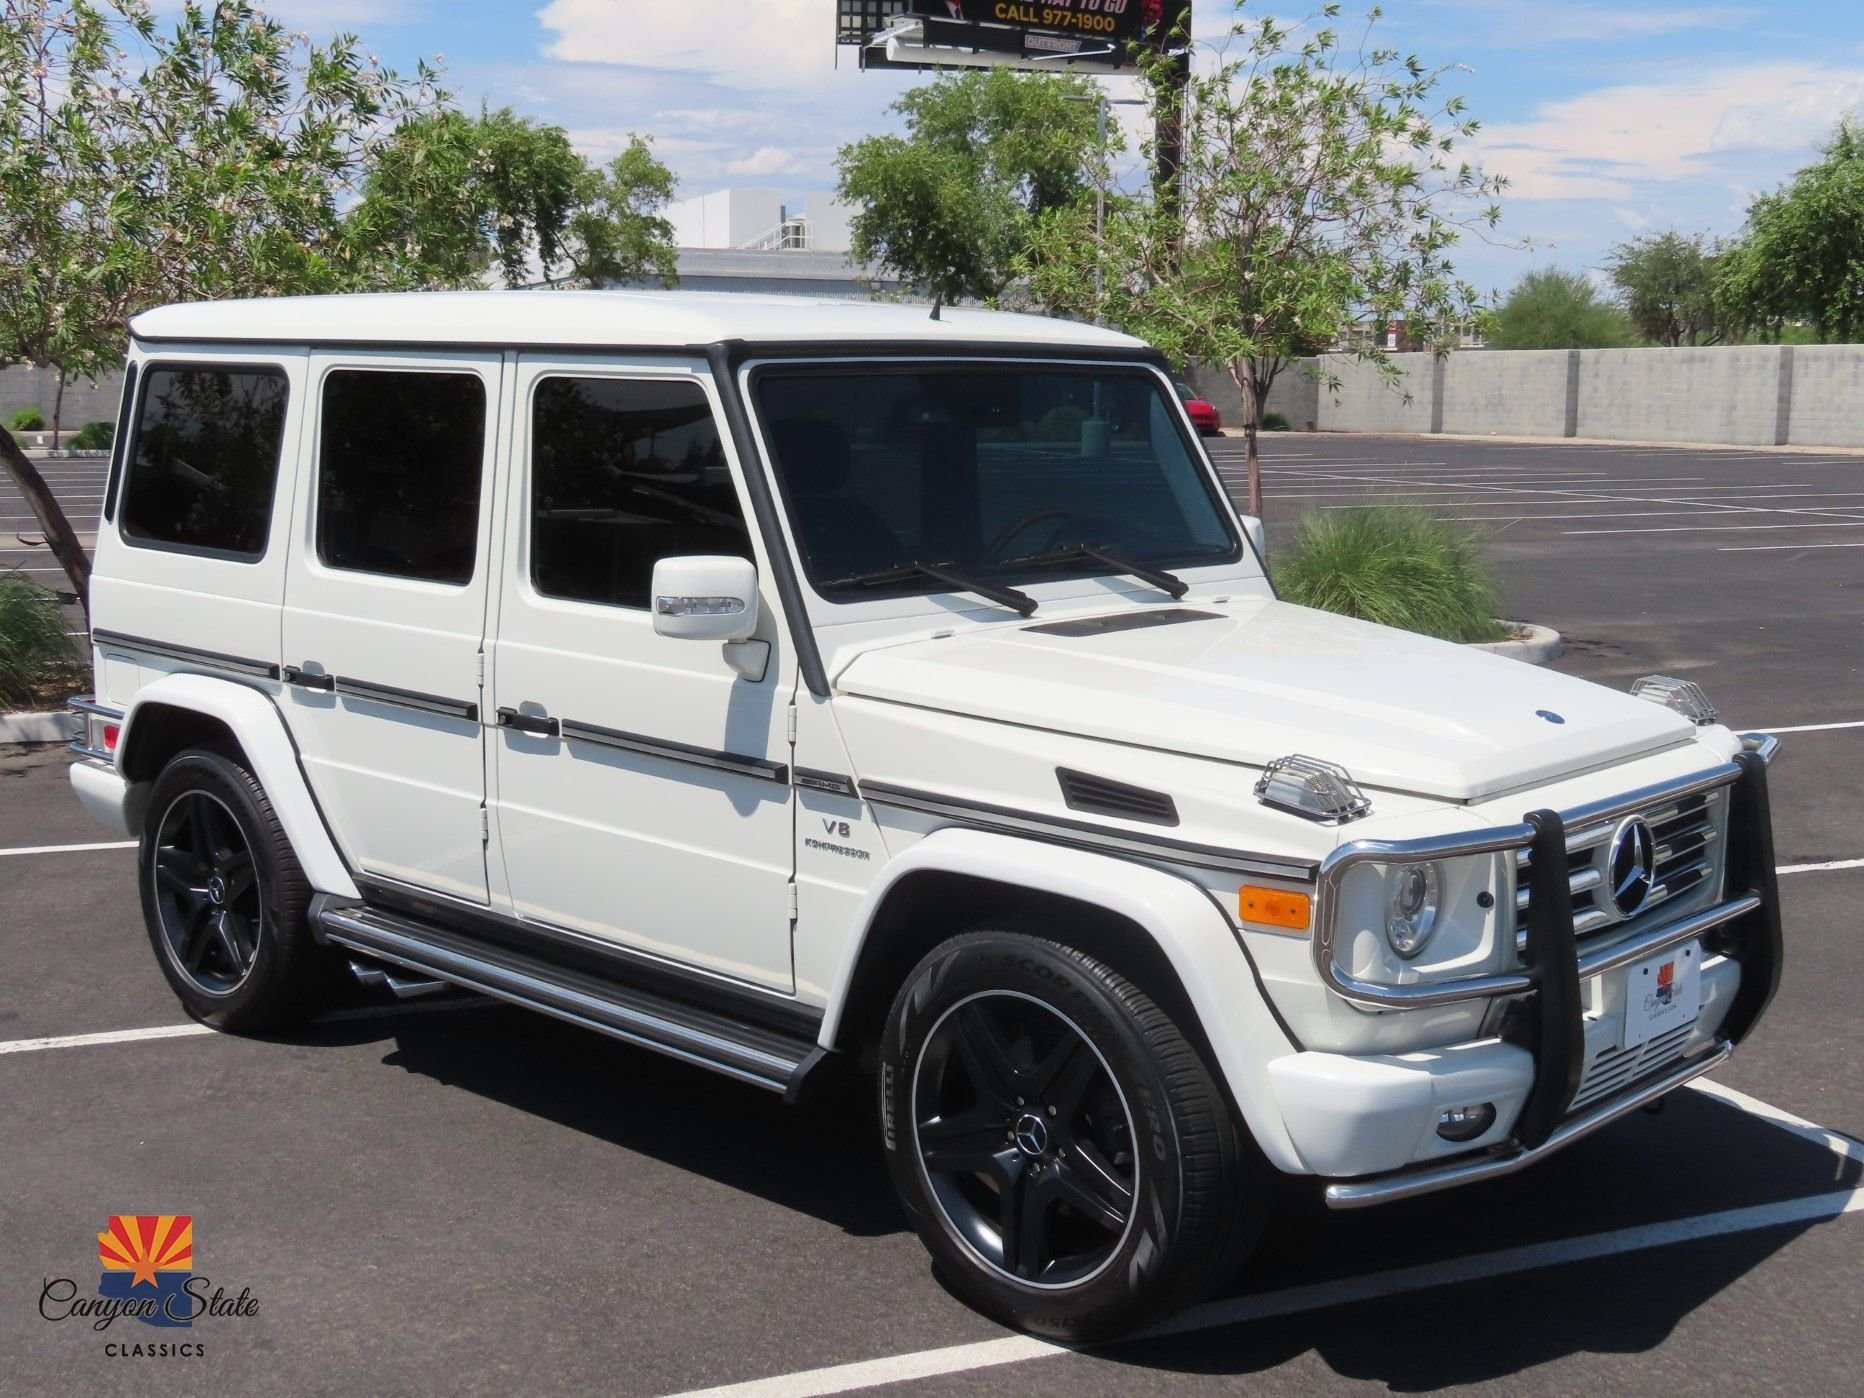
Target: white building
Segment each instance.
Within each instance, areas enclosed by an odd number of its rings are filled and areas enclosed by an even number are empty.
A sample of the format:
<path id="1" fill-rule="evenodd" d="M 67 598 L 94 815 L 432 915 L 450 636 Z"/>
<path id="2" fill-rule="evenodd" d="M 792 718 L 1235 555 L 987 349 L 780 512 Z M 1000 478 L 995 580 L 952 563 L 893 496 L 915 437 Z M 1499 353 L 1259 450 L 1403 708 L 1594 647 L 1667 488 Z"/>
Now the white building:
<path id="1" fill-rule="evenodd" d="M 679 201 L 665 209 L 679 252 L 679 285 L 685 289 L 866 297 L 878 290 L 897 290 L 894 279 L 849 262 L 850 225 L 857 208 L 825 194 L 810 194 L 798 205 L 787 203 L 781 191 L 765 188 L 729 188 Z"/>

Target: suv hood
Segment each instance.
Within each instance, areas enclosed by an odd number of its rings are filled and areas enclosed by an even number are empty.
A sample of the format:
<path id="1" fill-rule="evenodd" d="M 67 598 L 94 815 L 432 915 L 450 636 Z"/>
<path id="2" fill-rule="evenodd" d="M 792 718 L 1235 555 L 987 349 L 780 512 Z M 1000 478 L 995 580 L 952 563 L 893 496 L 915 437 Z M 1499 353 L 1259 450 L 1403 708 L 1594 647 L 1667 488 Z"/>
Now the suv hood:
<path id="1" fill-rule="evenodd" d="M 1458 801 L 1475 800 L 1690 741 L 1694 724 L 1659 705 L 1515 660 L 1270 599 L 1240 599 L 1215 606 L 1195 603 L 992 628 L 974 634 L 885 646 L 861 653 L 841 672 L 836 687 L 847 694 L 1259 767 L 1296 752 L 1341 764 L 1363 785 Z"/>

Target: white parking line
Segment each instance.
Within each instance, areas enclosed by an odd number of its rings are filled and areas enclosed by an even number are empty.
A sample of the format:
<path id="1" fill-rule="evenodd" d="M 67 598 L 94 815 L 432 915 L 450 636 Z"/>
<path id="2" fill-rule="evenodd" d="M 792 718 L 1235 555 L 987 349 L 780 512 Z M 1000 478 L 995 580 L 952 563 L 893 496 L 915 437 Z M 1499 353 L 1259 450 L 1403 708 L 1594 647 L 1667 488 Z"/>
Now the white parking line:
<path id="1" fill-rule="evenodd" d="M 1850 859 L 1788 866 L 1779 866 L 1776 871 L 1779 875 L 1784 875 L 1864 868 L 1864 859 Z"/>
<path id="2" fill-rule="evenodd" d="M 215 1030 L 204 1024 L 190 1023 L 62 1036 L 35 1038 L 0 1042 L 0 1055 L 79 1047 L 97 1046 L 215 1034 Z"/>
<path id="3" fill-rule="evenodd" d="M 1845 729 L 1864 728 L 1864 720 L 1857 721 L 1844 721 L 1780 727 L 1770 727 L 1760 730 L 1772 734 L 1797 733 Z"/>
<path id="4" fill-rule="evenodd" d="M 1181 1335 L 1517 1274 L 1771 1228 L 1826 1221 L 1864 1210 L 1864 1189 L 1849 1189 L 1523 1246 L 1211 1303 L 1192 1309 L 1136 1338 Z M 684 1393 L 677 1398 L 809 1398 L 1081 1352 L 1077 1348 L 1014 1334 L 998 1339 L 811 1370 Z"/>
<path id="5" fill-rule="evenodd" d="M 0 848 L 0 857 L 135 849 L 137 841 L 115 841 Z"/>
<path id="6" fill-rule="evenodd" d="M 1722 552 L 1749 551 L 1797 551 L 1810 549 L 1853 548 L 1864 547 L 1864 543 L 1832 542 L 1828 543 L 1770 545 L 1754 546 L 1726 546 L 1716 550 Z"/>
<path id="7" fill-rule="evenodd" d="M 1754 524 L 1711 526 L 1679 526 L 1639 527 L 1623 529 L 1592 529 L 1561 531 L 1565 536 L 1606 535 L 1694 532 L 1747 532 L 1763 530 L 1800 529 L 1832 529 L 1852 527 L 1864 527 L 1864 520 L 1855 515 L 1834 515 L 1831 520 L 1845 520 L 1850 522 L 1820 522 L 1781 524 Z M 1815 513 L 1810 511 L 1757 511 L 1763 513 Z"/>

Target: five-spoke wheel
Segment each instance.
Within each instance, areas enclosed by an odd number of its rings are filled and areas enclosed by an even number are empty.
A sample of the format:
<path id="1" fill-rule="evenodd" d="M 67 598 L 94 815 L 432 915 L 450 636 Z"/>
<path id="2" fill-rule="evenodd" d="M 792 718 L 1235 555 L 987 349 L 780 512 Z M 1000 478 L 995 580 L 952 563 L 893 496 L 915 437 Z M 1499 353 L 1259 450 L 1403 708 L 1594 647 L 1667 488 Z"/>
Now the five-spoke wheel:
<path id="1" fill-rule="evenodd" d="M 156 777 L 149 795 L 142 832 L 140 874 L 145 923 L 161 969 L 184 1007 L 193 1015 L 222 1029 L 247 1031 L 282 1028 L 321 1005 L 334 984 L 335 958 L 315 943 L 307 916 L 311 890 L 270 801 L 236 749 L 195 747 L 177 754 Z"/>
<path id="2" fill-rule="evenodd" d="M 158 821 L 153 864 L 154 896 L 163 941 L 176 969 L 204 994 L 222 996 L 237 988 L 252 971 L 265 907 L 253 853 L 234 815 L 218 797 L 199 789 L 178 794 Z"/>
<path id="3" fill-rule="evenodd" d="M 903 1204 L 943 1275 L 968 1301 L 1022 1328 L 1075 1342 L 1105 1338 L 1194 1299 L 1233 1269 L 1262 1213 L 1264 1165 L 1200 1056 L 1146 989 L 1082 951 L 1024 933 L 980 932 L 953 937 L 927 953 L 896 996 L 881 1040 L 879 1086 L 887 1162 Z"/>
<path id="4" fill-rule="evenodd" d="M 950 1226 L 985 1265 L 1037 1286 L 1066 1286 L 1090 1277 L 1109 1265 L 1133 1220 L 1139 1170 L 1131 1110 L 1101 1055 L 1073 1021 L 1040 1001 L 1017 992 L 983 992 L 954 1005 L 933 1025 L 914 1077 L 912 1113 L 916 1151 L 933 1196 Z"/>

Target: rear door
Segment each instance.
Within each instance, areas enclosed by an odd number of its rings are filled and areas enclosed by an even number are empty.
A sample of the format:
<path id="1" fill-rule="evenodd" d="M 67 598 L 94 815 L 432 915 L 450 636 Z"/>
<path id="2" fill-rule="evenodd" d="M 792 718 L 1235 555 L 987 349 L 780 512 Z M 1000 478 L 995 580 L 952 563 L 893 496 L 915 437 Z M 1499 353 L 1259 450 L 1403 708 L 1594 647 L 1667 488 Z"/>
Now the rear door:
<path id="1" fill-rule="evenodd" d="M 763 586 L 757 640 L 736 646 L 658 636 L 649 610 L 652 567 L 660 557 L 701 554 L 751 557 L 768 580 L 734 476 L 709 377 L 699 362 L 638 364 L 523 356 L 517 364 L 508 538 L 490 668 L 497 714 L 494 808 L 510 895 L 521 917 L 767 987 L 792 987 L 789 900 L 794 838 L 789 781 L 788 702 L 793 676 L 771 587 Z"/>
<path id="2" fill-rule="evenodd" d="M 317 409 L 307 431 L 283 621 L 286 709 L 309 780 L 351 863 L 364 874 L 486 903 L 482 658 L 491 556 L 492 468 L 504 364 L 497 354 L 321 352 L 312 355 L 309 380 Z"/>

